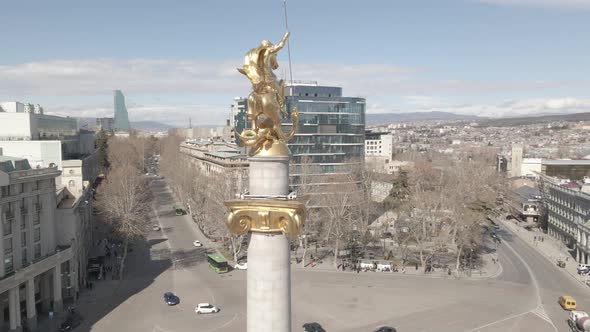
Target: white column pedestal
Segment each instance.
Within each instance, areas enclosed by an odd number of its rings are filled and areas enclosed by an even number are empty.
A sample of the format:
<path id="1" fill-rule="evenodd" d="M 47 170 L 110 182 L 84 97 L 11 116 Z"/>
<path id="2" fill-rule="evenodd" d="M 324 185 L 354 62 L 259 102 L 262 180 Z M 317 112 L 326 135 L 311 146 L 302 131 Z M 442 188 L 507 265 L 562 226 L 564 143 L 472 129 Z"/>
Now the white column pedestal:
<path id="1" fill-rule="evenodd" d="M 248 251 L 247 290 L 247 332 L 291 332 L 291 292 L 289 240 L 283 234 L 274 234 L 252 233 Z"/>

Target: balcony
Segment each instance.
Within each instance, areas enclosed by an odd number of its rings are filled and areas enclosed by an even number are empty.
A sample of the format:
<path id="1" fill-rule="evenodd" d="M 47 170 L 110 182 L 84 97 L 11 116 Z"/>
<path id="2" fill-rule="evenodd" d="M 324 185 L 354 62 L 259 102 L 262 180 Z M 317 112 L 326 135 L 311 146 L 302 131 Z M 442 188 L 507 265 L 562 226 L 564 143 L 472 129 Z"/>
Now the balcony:
<path id="1" fill-rule="evenodd" d="M 26 215 L 28 213 L 28 209 L 25 207 L 21 207 L 20 210 L 21 215 Z"/>
<path id="2" fill-rule="evenodd" d="M 40 212 L 42 209 L 42 204 L 40 203 L 35 203 L 34 206 L 36 212 Z"/>

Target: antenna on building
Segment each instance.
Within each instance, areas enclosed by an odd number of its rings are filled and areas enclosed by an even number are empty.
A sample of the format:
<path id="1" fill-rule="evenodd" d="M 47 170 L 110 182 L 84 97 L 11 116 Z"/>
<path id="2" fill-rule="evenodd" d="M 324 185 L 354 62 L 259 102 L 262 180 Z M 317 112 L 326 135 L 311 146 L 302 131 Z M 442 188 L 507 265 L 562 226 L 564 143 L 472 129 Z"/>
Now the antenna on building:
<path id="1" fill-rule="evenodd" d="M 288 59 L 289 63 L 289 76 L 290 81 L 289 90 L 289 95 L 291 96 L 294 94 L 292 93 L 293 85 L 292 64 L 291 59 L 290 44 L 290 40 L 287 40 Z M 284 6 L 285 26 L 287 31 L 289 31 L 288 23 L 287 8 L 287 1 L 283 0 Z"/>
<path id="2" fill-rule="evenodd" d="M 192 124 L 191 117 L 189 117 L 189 129 L 192 129 Z"/>

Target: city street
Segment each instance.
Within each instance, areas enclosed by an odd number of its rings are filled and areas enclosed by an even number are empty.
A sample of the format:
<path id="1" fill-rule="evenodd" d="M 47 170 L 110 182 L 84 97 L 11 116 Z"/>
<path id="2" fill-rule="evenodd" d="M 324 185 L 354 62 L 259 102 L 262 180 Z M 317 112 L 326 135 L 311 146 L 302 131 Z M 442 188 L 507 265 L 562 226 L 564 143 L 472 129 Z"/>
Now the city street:
<path id="1" fill-rule="evenodd" d="M 557 296 L 567 293 L 577 298 L 580 308 L 590 308 L 583 298 L 585 290 L 519 239 L 504 228 L 497 233 L 504 239 L 497 251 L 503 268 L 502 274 L 497 279 L 445 279 L 438 276 L 414 276 L 397 273 L 354 273 L 348 272 L 292 269 L 293 331 L 301 331 L 305 322 L 318 322 L 328 331 L 372 331 L 379 325 L 395 326 L 400 331 L 568 331 L 566 322 L 567 314 L 557 304 Z M 81 310 L 86 319 L 80 330 L 103 331 L 155 331 L 166 332 L 197 331 L 245 331 L 246 313 L 246 271 L 233 271 L 227 274 L 216 275 L 206 264 L 207 240 L 202 237 L 188 216 L 175 216 L 173 212 L 174 200 L 164 181 L 155 178 L 151 184 L 159 217 L 153 221 L 163 229 L 151 233 L 147 244 L 138 247 L 131 253 L 125 280 L 112 296 L 98 296 L 90 303 L 79 303 Z M 196 315 L 193 309 L 198 302 L 211 302 L 222 309 L 218 314 Z M 180 297 L 180 304 L 173 306 L 165 305 L 162 295 L 170 290 Z M 201 240 L 206 246 L 197 248 L 192 244 L 195 239 Z"/>

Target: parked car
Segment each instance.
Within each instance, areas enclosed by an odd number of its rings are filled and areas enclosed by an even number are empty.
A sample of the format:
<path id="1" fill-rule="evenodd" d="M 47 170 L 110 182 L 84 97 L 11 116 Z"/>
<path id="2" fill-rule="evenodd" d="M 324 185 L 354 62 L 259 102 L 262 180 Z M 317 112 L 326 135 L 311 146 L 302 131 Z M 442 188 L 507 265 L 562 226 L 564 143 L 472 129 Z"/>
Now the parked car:
<path id="1" fill-rule="evenodd" d="M 170 292 L 165 292 L 163 298 L 164 296 L 164 302 L 168 305 L 176 305 L 179 303 L 179 299 L 174 293 Z"/>
<path id="2" fill-rule="evenodd" d="M 194 246 L 197 247 L 202 247 L 203 245 L 199 240 L 195 240 L 193 243 Z"/>
<path id="3" fill-rule="evenodd" d="M 315 322 L 311 323 L 305 323 L 303 326 L 305 332 L 326 332 L 326 331 L 319 323 Z"/>
<path id="4" fill-rule="evenodd" d="M 207 303 L 199 303 L 195 308 L 195 312 L 198 314 L 212 313 L 216 313 L 220 311 L 220 309 L 211 304 Z"/>
<path id="5" fill-rule="evenodd" d="M 60 332 L 71 331 L 81 324 L 82 320 L 82 317 L 76 314 L 73 314 L 68 317 L 61 325 L 59 330 Z"/>
<path id="6" fill-rule="evenodd" d="M 585 273 L 587 273 L 588 270 L 590 270 L 590 265 L 586 264 L 578 264 L 577 269 L 578 274 Z M 586 272 L 581 272 L 584 271 Z"/>
<path id="7" fill-rule="evenodd" d="M 153 225 L 152 229 L 155 231 L 159 231 L 161 229 L 159 225 Z"/>
<path id="8" fill-rule="evenodd" d="M 234 269 L 241 270 L 247 270 L 247 262 L 241 262 L 237 263 L 234 267 Z"/>

